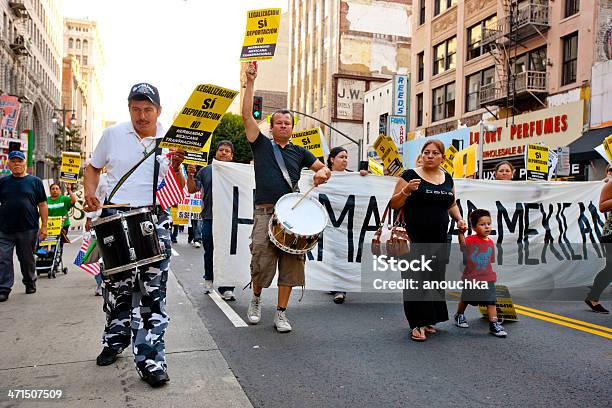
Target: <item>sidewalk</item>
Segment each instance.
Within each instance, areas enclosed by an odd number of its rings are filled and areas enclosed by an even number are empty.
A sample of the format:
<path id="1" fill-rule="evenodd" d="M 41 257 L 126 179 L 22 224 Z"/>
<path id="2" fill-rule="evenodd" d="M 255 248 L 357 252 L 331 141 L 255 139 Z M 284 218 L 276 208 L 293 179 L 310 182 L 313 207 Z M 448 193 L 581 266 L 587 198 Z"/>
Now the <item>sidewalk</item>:
<path id="1" fill-rule="evenodd" d="M 148 407 L 154 406 L 173 407 L 252 407 L 249 401 L 212 338 L 172 273 L 168 282 L 168 309 L 171 320 L 166 336 L 168 371 L 171 381 L 167 386 L 154 390 L 140 379 L 134 368 L 131 350 L 125 350 L 114 365 L 99 368 L 94 361 L 101 349 L 100 337 L 104 324 L 101 297 L 94 297 L 94 278 L 72 264 L 80 245 L 80 239 L 65 248 L 64 261 L 70 272 L 51 281 L 40 275 L 37 284 L 37 294 L 25 295 L 17 260 L 15 257 L 16 281 L 8 301 L 0 304 L 0 407 L 53 406 L 50 400 L 11 400 L 6 397 L 8 389 L 52 389 L 64 391 L 58 407 L 119 407 Z"/>

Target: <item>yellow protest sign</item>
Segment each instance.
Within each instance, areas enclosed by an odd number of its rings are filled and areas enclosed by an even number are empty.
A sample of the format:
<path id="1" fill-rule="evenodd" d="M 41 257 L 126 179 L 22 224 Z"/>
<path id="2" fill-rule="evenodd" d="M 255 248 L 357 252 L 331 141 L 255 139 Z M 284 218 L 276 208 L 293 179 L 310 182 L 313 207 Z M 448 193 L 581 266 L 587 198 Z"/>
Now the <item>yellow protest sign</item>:
<path id="1" fill-rule="evenodd" d="M 316 157 L 323 160 L 324 154 L 321 139 L 321 132 L 320 128 L 314 128 L 297 132 L 293 132 L 291 139 L 292 144 L 297 145 L 303 147 L 311 152 Z"/>
<path id="2" fill-rule="evenodd" d="M 473 144 L 468 147 L 456 153 L 453 160 L 454 166 L 454 171 L 453 176 L 459 178 L 463 178 L 474 175 L 476 173 L 477 165 L 477 152 L 478 144 Z"/>
<path id="3" fill-rule="evenodd" d="M 388 171 L 389 175 L 393 176 L 401 174 L 403 167 L 399 153 L 397 148 L 391 137 L 383 135 L 380 135 L 375 142 L 373 146 L 378 155 L 382 160 L 384 168 Z"/>
<path id="4" fill-rule="evenodd" d="M 172 223 L 175 225 L 186 225 L 188 222 L 188 217 L 179 217 L 179 212 L 177 207 L 171 207 L 170 210 L 171 217 L 172 219 Z M 185 215 L 184 210 L 180 215 Z M 185 206 L 189 208 L 189 205 Z"/>
<path id="5" fill-rule="evenodd" d="M 43 247 L 44 246 L 57 245 L 57 239 L 60 237 L 62 228 L 62 217 L 48 217 L 47 222 L 47 236 L 46 240 L 39 242 L 39 246 Z"/>
<path id="6" fill-rule="evenodd" d="M 383 168 L 383 164 L 379 163 L 374 159 L 370 157 L 368 160 L 368 166 L 371 173 L 377 175 L 384 175 Z"/>
<path id="7" fill-rule="evenodd" d="M 548 146 L 540 144 L 528 144 L 526 152 L 526 164 L 527 180 L 547 180 L 548 178 L 549 160 L 548 162 L 549 150 Z"/>
<path id="8" fill-rule="evenodd" d="M 608 163 L 612 163 L 612 134 L 604 139 L 603 146 L 607 157 Z"/>
<path id="9" fill-rule="evenodd" d="M 496 293 L 496 301 L 497 317 L 506 320 L 518 321 L 518 318 L 511 296 L 507 287 L 503 285 L 495 285 Z M 479 310 L 483 316 L 488 316 L 486 306 L 479 306 Z"/>
<path id="10" fill-rule="evenodd" d="M 188 164 L 192 164 L 200 166 L 207 166 L 208 164 L 209 153 L 211 147 L 212 137 L 209 138 L 201 152 L 195 152 L 187 151 L 185 154 L 185 158 L 183 163 Z"/>
<path id="11" fill-rule="evenodd" d="M 247 15 L 246 30 L 240 59 L 244 62 L 249 61 L 271 59 L 275 52 L 281 13 L 281 8 L 273 8 L 269 9 L 264 9 L 248 11 Z"/>
<path id="12" fill-rule="evenodd" d="M 62 152 L 61 160 L 60 175 L 60 181 L 68 183 L 76 183 L 79 175 L 81 162 L 81 158 L 80 153 L 76 152 Z"/>
<path id="13" fill-rule="evenodd" d="M 454 172 L 454 159 L 457 152 L 458 152 L 456 148 L 452 145 L 451 145 L 446 149 L 445 154 L 445 158 L 443 163 L 442 164 L 442 168 L 448 173 L 452 176 L 453 176 Z"/>
<path id="14" fill-rule="evenodd" d="M 208 140 L 235 97 L 239 92 L 208 84 L 203 84 L 197 86 L 167 132 L 162 141 L 160 146 L 164 148 L 178 148 L 194 152 L 202 152 Z"/>

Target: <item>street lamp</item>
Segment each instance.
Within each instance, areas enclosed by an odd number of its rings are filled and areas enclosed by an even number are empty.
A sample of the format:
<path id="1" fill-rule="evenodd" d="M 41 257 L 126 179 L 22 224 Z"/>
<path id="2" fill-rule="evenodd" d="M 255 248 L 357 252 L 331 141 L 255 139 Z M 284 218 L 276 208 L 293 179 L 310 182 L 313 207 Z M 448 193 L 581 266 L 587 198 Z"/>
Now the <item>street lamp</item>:
<path id="1" fill-rule="evenodd" d="M 483 171 L 484 159 L 483 155 L 484 141 L 484 135 L 485 131 L 488 132 L 494 132 L 497 130 L 497 126 L 485 122 L 481 120 L 479 124 L 480 130 L 479 128 L 478 147 L 478 158 L 479 162 L 478 173 L 478 179 L 482 179 L 483 175 Z"/>
<path id="2" fill-rule="evenodd" d="M 61 118 L 62 124 L 65 119 L 66 115 L 66 113 L 71 112 L 71 116 L 70 123 L 73 127 L 77 122 L 75 114 L 75 110 L 71 109 L 67 109 L 63 106 L 62 109 L 53 109 L 54 113 L 52 119 L 52 121 L 55 125 L 59 120 L 56 114 L 56 112 L 61 112 Z"/>

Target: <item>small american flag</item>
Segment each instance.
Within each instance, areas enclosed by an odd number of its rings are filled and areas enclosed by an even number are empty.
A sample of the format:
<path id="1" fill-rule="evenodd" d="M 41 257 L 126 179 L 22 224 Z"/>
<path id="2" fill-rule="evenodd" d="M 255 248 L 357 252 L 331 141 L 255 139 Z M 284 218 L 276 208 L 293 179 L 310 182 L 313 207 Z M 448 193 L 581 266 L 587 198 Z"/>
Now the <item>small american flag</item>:
<path id="1" fill-rule="evenodd" d="M 82 269 L 86 272 L 94 276 L 100 274 L 100 266 L 99 262 L 84 264 L 83 260 L 89 248 L 90 244 L 90 240 L 84 237 L 82 244 L 75 260 L 74 264 Z"/>
<path id="2" fill-rule="evenodd" d="M 159 185 L 156 191 L 156 196 L 160 204 L 164 210 L 179 203 L 183 200 L 185 193 L 181 187 L 175 174 L 172 167 L 168 167 L 168 170 L 163 180 Z"/>

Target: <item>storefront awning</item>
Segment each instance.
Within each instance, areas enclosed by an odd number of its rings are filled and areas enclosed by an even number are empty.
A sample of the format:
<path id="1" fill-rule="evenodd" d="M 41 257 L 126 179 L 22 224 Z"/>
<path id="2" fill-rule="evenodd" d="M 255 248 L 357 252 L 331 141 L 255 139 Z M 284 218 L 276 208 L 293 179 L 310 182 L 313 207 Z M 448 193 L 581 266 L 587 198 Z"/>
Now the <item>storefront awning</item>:
<path id="1" fill-rule="evenodd" d="M 586 161 L 602 157 L 593 149 L 603 143 L 604 139 L 608 136 L 612 134 L 612 127 L 605 127 L 607 128 L 593 129 L 586 132 L 580 137 L 571 143 L 569 144 L 571 160 L 575 162 L 578 161 Z"/>

